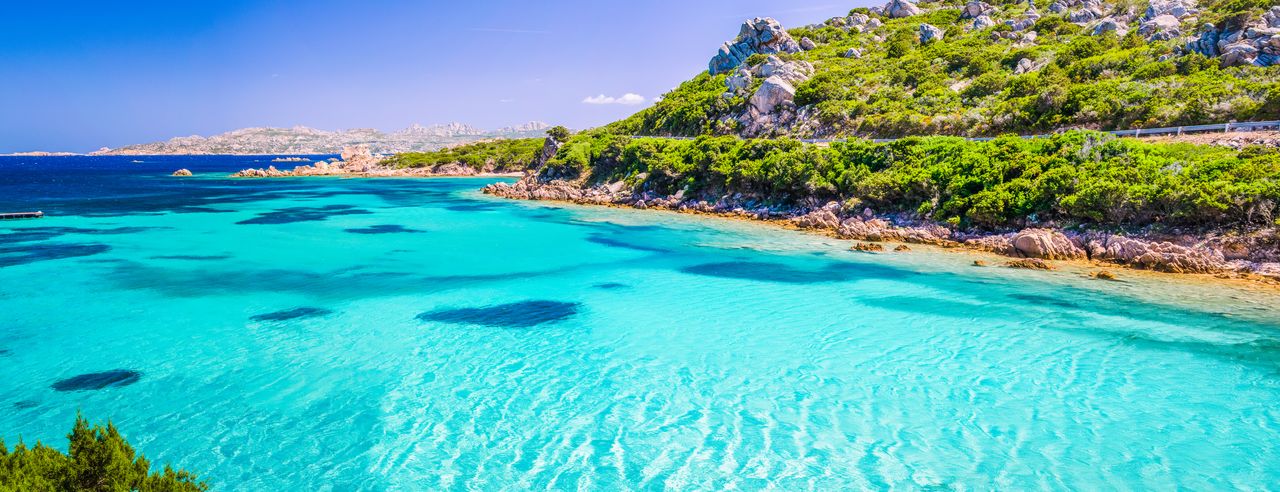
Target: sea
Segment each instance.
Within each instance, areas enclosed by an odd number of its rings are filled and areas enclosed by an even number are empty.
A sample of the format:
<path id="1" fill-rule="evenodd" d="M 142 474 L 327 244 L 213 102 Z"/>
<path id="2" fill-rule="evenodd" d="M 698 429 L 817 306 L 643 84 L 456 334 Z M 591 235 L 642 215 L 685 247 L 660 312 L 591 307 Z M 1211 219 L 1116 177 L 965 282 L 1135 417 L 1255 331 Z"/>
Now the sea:
<path id="1" fill-rule="evenodd" d="M 504 178 L 377 179 L 295 178 L 260 180 L 227 178 L 234 170 L 270 165 L 270 157 L 128 157 L 0 157 L 0 212 L 41 210 L 46 218 L 0 222 L 0 434 L 9 443 L 39 441 L 63 450 L 77 412 L 96 422 L 111 421 L 150 461 L 194 471 L 218 490 L 1174 490 L 1270 489 L 1280 484 L 1280 310 L 1276 288 L 1118 269 L 1116 283 L 1086 278 L 1097 267 L 1065 265 L 1053 273 L 1002 268 L 1000 258 L 914 246 L 909 252 L 854 253 L 849 242 L 755 223 L 670 213 L 506 200 L 480 194 L 480 187 Z M 170 177 L 179 167 L 194 171 L 194 178 Z"/>

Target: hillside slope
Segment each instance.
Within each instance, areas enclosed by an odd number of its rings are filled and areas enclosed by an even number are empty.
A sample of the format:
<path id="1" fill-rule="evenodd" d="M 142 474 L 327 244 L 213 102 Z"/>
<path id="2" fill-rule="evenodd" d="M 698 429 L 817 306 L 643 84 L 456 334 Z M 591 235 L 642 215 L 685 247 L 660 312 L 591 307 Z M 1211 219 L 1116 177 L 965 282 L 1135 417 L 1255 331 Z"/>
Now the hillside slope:
<path id="1" fill-rule="evenodd" d="M 638 135 L 840 136 L 891 137 L 914 135 L 992 136 L 1005 133 L 1040 133 L 1069 128 L 1126 129 L 1280 118 L 1280 6 L 1269 0 L 1156 0 L 1149 3 L 1131 0 L 1041 0 L 987 3 L 944 1 L 916 4 L 908 0 L 892 0 L 883 7 L 856 10 L 818 25 L 785 30 L 770 18 L 745 22 L 738 37 L 724 45 L 703 72 L 666 95 L 656 105 L 606 128 L 611 133 Z"/>
<path id="2" fill-rule="evenodd" d="M 93 155 L 195 155 L 218 154 L 262 154 L 266 155 L 297 154 L 312 155 L 341 153 L 346 146 L 367 145 L 373 153 L 381 154 L 437 150 L 448 146 L 498 138 L 527 138 L 541 135 L 550 126 L 540 122 L 531 122 L 522 125 L 494 130 L 484 130 L 458 123 L 426 126 L 414 125 L 405 129 L 388 133 L 373 129 L 359 129 L 328 131 L 299 126 L 291 128 L 245 128 L 209 137 L 194 136 L 173 138 L 167 141 L 135 145 L 98 151 Z"/>

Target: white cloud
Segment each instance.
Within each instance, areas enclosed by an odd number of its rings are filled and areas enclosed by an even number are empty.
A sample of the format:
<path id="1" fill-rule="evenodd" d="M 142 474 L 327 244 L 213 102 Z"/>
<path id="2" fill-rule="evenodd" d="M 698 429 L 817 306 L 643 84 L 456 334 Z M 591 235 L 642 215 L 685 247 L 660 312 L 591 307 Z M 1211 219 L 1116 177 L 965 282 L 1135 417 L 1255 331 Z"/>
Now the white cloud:
<path id="1" fill-rule="evenodd" d="M 646 98 L 640 95 L 632 93 L 627 93 L 620 97 L 615 97 L 603 95 L 594 96 L 585 98 L 582 102 L 586 104 L 599 105 L 617 104 L 622 105 L 638 105 L 646 102 Z"/>

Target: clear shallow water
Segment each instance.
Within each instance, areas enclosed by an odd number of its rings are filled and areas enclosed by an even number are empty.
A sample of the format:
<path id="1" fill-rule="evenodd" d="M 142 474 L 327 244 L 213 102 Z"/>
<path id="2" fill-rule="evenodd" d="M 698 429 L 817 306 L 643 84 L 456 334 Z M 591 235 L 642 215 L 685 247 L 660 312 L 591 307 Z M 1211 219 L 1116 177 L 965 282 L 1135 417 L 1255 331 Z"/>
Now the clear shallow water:
<path id="1" fill-rule="evenodd" d="M 0 435 L 63 444 L 77 408 L 94 419 L 111 418 L 153 460 L 197 470 L 223 490 L 586 489 L 811 489 L 884 488 L 1027 489 L 1268 488 L 1280 482 L 1280 318 L 1272 296 L 1167 281 L 1091 282 L 1072 275 L 971 268 L 966 255 L 929 253 L 869 255 L 846 252 L 847 242 L 739 223 L 648 212 L 555 206 L 490 199 L 474 192 L 489 180 L 271 180 L 177 179 L 164 176 L 176 168 L 223 173 L 253 164 L 252 158 L 162 158 L 0 158 L 0 210 L 46 210 L 51 218 L 0 225 Z M 120 385 L 60 392 L 105 381 Z"/>

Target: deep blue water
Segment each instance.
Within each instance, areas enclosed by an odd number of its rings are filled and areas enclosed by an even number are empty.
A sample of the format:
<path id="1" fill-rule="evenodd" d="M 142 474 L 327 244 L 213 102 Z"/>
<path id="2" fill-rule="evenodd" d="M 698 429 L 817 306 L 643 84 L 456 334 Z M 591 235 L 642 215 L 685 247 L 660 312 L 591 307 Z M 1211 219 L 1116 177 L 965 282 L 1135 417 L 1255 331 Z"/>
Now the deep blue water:
<path id="1" fill-rule="evenodd" d="M 1124 271 L 1118 284 L 1090 280 L 1076 267 L 1050 273 L 970 267 L 974 256 L 923 249 L 901 254 L 850 253 L 847 242 L 756 225 L 663 213 L 506 201 L 475 192 L 492 179 L 226 179 L 236 169 L 269 165 L 269 157 L 0 158 L 0 211 L 44 210 L 48 219 L 0 222 L 0 436 L 64 445 L 77 408 L 93 419 L 112 419 L 147 457 L 197 471 L 221 490 L 781 489 L 1268 489 L 1280 482 L 1280 331 L 1275 294 Z M 192 169 L 195 178 L 168 177 L 177 168 Z"/>

